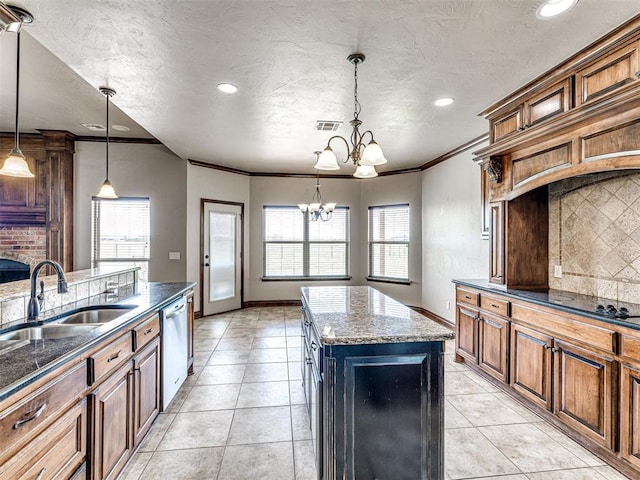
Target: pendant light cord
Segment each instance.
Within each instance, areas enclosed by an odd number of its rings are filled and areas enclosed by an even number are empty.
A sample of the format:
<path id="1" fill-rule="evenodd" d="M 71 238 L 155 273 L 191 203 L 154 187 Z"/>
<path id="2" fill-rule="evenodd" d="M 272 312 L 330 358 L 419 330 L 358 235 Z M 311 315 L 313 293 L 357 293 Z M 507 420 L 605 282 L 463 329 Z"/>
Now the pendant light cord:
<path id="1" fill-rule="evenodd" d="M 106 96 L 106 100 L 107 104 L 106 109 L 106 127 L 105 125 L 106 133 L 106 182 L 109 178 L 109 99 L 110 95 L 108 91 L 105 96 Z"/>
<path id="2" fill-rule="evenodd" d="M 19 94 L 20 72 L 20 31 L 18 31 L 16 35 L 17 35 L 17 43 L 16 82 L 16 98 L 15 121 L 15 130 L 14 147 L 16 151 L 19 151 Z"/>

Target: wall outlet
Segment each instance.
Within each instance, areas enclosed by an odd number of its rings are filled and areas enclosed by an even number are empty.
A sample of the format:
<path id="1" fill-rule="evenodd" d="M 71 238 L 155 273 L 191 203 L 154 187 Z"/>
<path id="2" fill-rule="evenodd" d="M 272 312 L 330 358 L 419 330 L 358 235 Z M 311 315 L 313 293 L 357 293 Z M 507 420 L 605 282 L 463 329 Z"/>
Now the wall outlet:
<path id="1" fill-rule="evenodd" d="M 180 260 L 180 252 L 169 252 L 169 260 Z"/>
<path id="2" fill-rule="evenodd" d="M 555 265 L 554 268 L 554 277 L 558 278 L 562 278 L 562 266 L 560 265 Z"/>
<path id="3" fill-rule="evenodd" d="M 451 302 L 449 301 L 447 301 L 446 304 L 446 309 L 449 310 L 450 310 L 451 306 Z"/>

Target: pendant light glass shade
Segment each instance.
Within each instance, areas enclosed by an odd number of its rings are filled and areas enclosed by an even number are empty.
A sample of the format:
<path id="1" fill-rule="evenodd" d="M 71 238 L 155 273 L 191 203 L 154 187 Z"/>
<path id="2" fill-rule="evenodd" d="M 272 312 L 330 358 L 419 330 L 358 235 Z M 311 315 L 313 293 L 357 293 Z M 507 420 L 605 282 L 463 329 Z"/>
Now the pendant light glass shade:
<path id="1" fill-rule="evenodd" d="M 16 100 L 15 123 L 15 143 L 14 147 L 9 154 L 0 170 L 0 175 L 25 178 L 31 178 L 35 176 L 31 171 L 22 152 L 19 147 L 19 88 L 20 78 L 19 74 L 20 70 L 20 31 L 16 33 L 17 39 L 16 84 Z"/>
<path id="2" fill-rule="evenodd" d="M 106 174 L 105 179 L 97 195 L 98 198 L 113 199 L 117 199 L 118 197 L 113 186 L 112 185 L 109 180 L 109 98 L 117 93 L 113 89 L 106 87 L 100 87 L 100 91 L 106 96 L 106 124 L 105 128 L 106 132 Z"/>
<path id="3" fill-rule="evenodd" d="M 117 199 L 118 197 L 114 189 L 109 180 L 105 180 L 105 181 L 102 185 L 98 194 L 97 193 L 97 197 L 101 198 L 110 199 Z"/>
<path id="4" fill-rule="evenodd" d="M 339 170 L 339 166 L 337 162 L 337 159 L 332 149 L 328 145 L 324 150 L 319 156 L 316 165 L 313 167 L 318 170 Z"/>
<path id="5" fill-rule="evenodd" d="M 25 178 L 33 178 L 34 174 L 30 170 L 25 158 L 18 147 L 17 151 L 14 147 L 6 159 L 0 171 L 0 175 Z"/>
<path id="6" fill-rule="evenodd" d="M 358 166 L 353 176 L 357 178 L 373 178 L 378 176 L 377 172 L 373 166 L 363 165 L 358 165 Z"/>
<path id="7" fill-rule="evenodd" d="M 381 148 L 375 141 L 371 140 L 371 141 L 365 148 L 361 159 L 359 164 L 363 166 L 376 166 L 386 164 L 387 160 L 384 156 Z"/>

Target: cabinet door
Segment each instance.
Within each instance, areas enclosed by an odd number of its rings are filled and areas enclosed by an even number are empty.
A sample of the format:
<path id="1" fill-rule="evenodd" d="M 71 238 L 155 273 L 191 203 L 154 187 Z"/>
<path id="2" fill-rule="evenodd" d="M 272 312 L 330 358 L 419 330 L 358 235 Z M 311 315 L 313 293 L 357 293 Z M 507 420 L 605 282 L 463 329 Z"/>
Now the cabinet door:
<path id="1" fill-rule="evenodd" d="M 622 363 L 621 374 L 621 403 L 620 442 L 620 451 L 622 458 L 634 465 L 635 467 L 640 468 L 640 366 L 632 367 Z"/>
<path id="2" fill-rule="evenodd" d="M 456 329 L 456 354 L 474 363 L 478 362 L 478 329 L 477 325 L 478 319 L 478 310 L 468 308 L 458 304 L 457 310 Z"/>
<path id="3" fill-rule="evenodd" d="M 479 366 L 486 372 L 504 383 L 508 383 L 508 351 L 509 329 L 509 322 L 499 317 L 482 312 L 478 322 L 479 334 L 478 360 Z"/>
<path id="4" fill-rule="evenodd" d="M 615 51 L 576 73 L 576 106 L 580 105 L 589 101 L 615 92 L 621 89 L 626 85 L 637 81 L 640 76 L 639 42 L 634 42 Z"/>
<path id="5" fill-rule="evenodd" d="M 505 112 L 490 120 L 490 125 L 491 143 L 497 142 L 497 141 L 514 134 L 521 130 L 523 127 L 523 105 L 521 104 L 511 110 Z"/>
<path id="6" fill-rule="evenodd" d="M 505 284 L 504 274 L 505 256 L 504 221 L 504 202 L 493 202 L 489 204 L 490 212 L 490 270 L 489 274 L 490 278 L 490 282 L 497 284 Z"/>
<path id="7" fill-rule="evenodd" d="M 512 322 L 511 326 L 510 373 L 510 384 L 515 391 L 537 404 L 546 409 L 551 410 L 552 364 L 552 337 L 543 334 L 516 324 Z"/>
<path id="8" fill-rule="evenodd" d="M 139 353 L 134 359 L 135 385 L 134 389 L 135 393 L 134 398 L 134 411 L 135 445 L 138 445 L 151 426 L 159 412 L 160 406 L 160 347 L 159 338 L 156 338 Z"/>
<path id="9" fill-rule="evenodd" d="M 93 430 L 92 480 L 116 479 L 126 463 L 133 449 L 133 410 L 132 406 L 133 394 L 133 380 L 131 362 L 127 362 L 91 394 L 91 399 Z"/>
<path id="10" fill-rule="evenodd" d="M 571 106 L 571 92 L 569 78 L 559 83 L 550 87 L 530 98 L 525 103 L 525 123 L 524 127 L 527 128 L 539 124 L 569 110 Z"/>
<path id="11" fill-rule="evenodd" d="M 613 405 L 612 398 L 615 398 L 615 386 L 616 380 L 614 360 L 582 349 L 570 344 L 556 340 L 554 346 L 555 383 L 554 387 L 555 407 L 555 414 L 575 430 L 608 448 L 613 449 Z"/>

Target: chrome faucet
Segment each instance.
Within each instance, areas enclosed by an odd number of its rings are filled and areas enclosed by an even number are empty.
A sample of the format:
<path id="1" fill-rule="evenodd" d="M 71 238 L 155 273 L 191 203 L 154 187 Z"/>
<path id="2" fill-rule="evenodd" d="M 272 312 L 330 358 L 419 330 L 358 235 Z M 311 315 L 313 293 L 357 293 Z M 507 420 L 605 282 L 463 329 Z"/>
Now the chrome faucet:
<path id="1" fill-rule="evenodd" d="M 41 295 L 36 296 L 36 291 L 37 277 L 40 270 L 43 266 L 48 265 L 53 266 L 58 278 L 58 290 L 57 288 L 58 294 L 67 293 L 68 289 L 66 278 L 61 265 L 54 261 L 50 260 L 43 260 L 36 265 L 33 270 L 30 277 L 31 285 L 31 292 L 28 307 L 28 311 L 27 320 L 35 320 L 38 316 L 40 312 L 39 297 L 43 300 L 45 295 L 42 291 Z"/>

